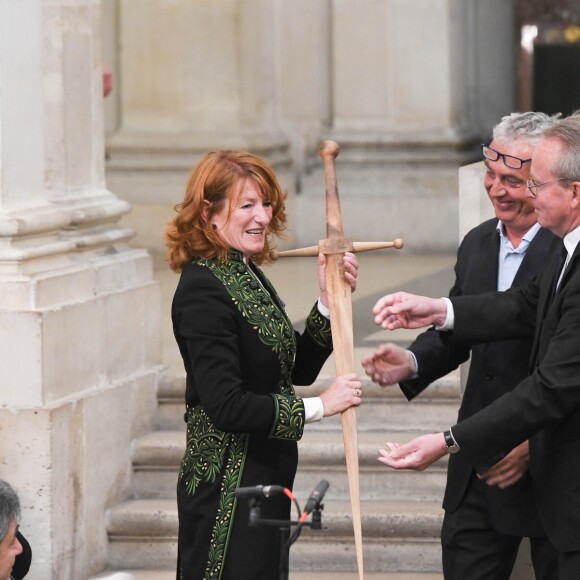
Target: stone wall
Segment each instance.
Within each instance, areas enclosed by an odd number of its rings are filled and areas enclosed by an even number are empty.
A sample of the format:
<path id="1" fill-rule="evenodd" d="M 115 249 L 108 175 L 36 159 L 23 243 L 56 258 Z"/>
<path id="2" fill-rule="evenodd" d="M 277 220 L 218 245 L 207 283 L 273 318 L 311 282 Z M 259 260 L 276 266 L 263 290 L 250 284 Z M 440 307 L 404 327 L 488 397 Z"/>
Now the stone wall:
<path id="1" fill-rule="evenodd" d="M 378 239 L 404 238 L 409 251 L 450 251 L 458 244 L 457 168 L 478 158 L 478 145 L 503 114 L 511 112 L 514 105 L 513 4 L 504 0 L 481 2 L 474 0 L 249 0 L 139 0 L 105 0 L 105 46 L 115 67 L 117 91 L 110 105 L 107 174 L 113 188 L 136 206 L 172 205 L 180 201 L 189 169 L 202 153 L 213 148 L 242 147 L 264 155 L 280 173 L 283 184 L 289 192 L 292 245 L 307 245 L 324 236 L 323 176 L 317 148 L 322 139 L 335 139 L 341 147 L 337 168 L 341 197 L 350 226 L 348 235 Z"/>
<path id="2" fill-rule="evenodd" d="M 23 510 L 21 528 L 33 547 L 34 557 L 29 577 L 40 580 L 80 580 L 105 567 L 108 547 L 104 521 L 105 509 L 126 497 L 130 490 L 130 441 L 151 427 L 156 407 L 156 391 L 161 355 L 159 293 L 148 252 L 129 246 L 134 232 L 118 222 L 131 208 L 108 189 L 105 184 L 101 24 L 99 0 L 4 0 L 0 2 L 0 346 L 2 372 L 0 378 L 0 477 L 10 482 L 20 494 Z"/>

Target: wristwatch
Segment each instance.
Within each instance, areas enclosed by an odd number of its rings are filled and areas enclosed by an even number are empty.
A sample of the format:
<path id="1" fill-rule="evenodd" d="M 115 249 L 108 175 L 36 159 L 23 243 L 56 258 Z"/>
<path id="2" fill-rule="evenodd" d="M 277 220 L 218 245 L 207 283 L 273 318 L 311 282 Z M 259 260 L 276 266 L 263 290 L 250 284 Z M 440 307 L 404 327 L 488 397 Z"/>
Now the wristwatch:
<path id="1" fill-rule="evenodd" d="M 446 452 L 450 454 L 457 453 L 460 449 L 452 434 L 451 430 L 444 431 L 444 437 L 446 445 Z"/>

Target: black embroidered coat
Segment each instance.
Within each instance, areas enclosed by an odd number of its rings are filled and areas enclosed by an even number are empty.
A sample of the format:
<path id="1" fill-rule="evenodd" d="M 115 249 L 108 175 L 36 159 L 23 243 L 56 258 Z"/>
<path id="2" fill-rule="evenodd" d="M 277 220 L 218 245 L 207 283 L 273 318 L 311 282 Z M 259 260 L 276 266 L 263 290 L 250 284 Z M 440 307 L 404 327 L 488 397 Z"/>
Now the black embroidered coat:
<path id="1" fill-rule="evenodd" d="M 304 426 L 303 400 L 295 395 L 293 384 L 305 385 L 313 383 L 332 349 L 330 323 L 313 307 L 302 335 L 295 332 L 272 285 L 256 266 L 245 264 L 240 253 L 232 252 L 230 260 L 223 265 L 216 260 L 197 259 L 184 268 L 173 300 L 172 313 L 174 332 L 186 369 L 187 445 L 178 480 L 179 554 L 177 578 L 183 580 L 261 580 L 278 577 L 279 537 L 277 528 L 248 526 L 249 502 L 235 499 L 234 492 L 237 487 L 276 484 L 292 489 L 297 463 L 297 441 L 301 438 Z M 285 519 L 290 518 L 290 502 L 285 495 L 262 500 L 262 518 Z"/>

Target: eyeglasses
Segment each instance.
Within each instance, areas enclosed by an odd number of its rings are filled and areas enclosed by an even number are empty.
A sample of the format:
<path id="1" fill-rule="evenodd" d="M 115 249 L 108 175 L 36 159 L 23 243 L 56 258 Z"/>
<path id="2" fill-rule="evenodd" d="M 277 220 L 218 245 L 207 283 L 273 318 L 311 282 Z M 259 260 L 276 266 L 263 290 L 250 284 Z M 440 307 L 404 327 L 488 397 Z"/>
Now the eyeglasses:
<path id="1" fill-rule="evenodd" d="M 508 168 L 515 169 L 521 169 L 524 164 L 530 162 L 532 158 L 528 159 L 521 159 L 514 156 L 507 155 L 499 152 L 491 148 L 487 144 L 481 143 L 483 156 L 487 159 L 491 161 L 497 161 L 500 157 L 503 162 Z"/>
<path id="2" fill-rule="evenodd" d="M 552 180 L 545 182 L 541 183 L 537 183 L 532 179 L 528 179 L 526 183 L 528 189 L 533 197 L 537 197 L 537 189 L 542 186 L 552 183 L 560 181 L 568 181 L 564 178 L 557 178 L 559 179 Z"/>

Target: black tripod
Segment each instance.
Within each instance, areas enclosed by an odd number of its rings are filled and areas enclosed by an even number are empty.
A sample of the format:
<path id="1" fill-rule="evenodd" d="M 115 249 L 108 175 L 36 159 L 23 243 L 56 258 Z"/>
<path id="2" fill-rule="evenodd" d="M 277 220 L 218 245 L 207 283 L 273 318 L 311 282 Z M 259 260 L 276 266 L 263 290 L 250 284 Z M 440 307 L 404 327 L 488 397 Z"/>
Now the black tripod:
<path id="1" fill-rule="evenodd" d="M 255 526 L 265 525 L 278 527 L 280 542 L 280 555 L 279 580 L 289 580 L 289 553 L 290 547 L 299 537 L 303 527 L 307 526 L 313 529 L 322 529 L 321 514 L 323 508 L 322 499 L 329 485 L 327 481 L 322 480 L 312 492 L 302 513 L 295 497 L 290 490 L 279 486 L 257 486 L 249 488 L 238 488 L 235 493 L 238 498 L 249 497 L 249 517 L 248 526 Z M 288 520 L 266 519 L 261 518 L 261 500 L 277 493 L 285 493 L 295 503 L 299 516 L 298 521 Z M 312 513 L 311 521 L 307 522 L 306 517 Z M 290 531 L 293 526 L 297 527 L 291 535 Z"/>

